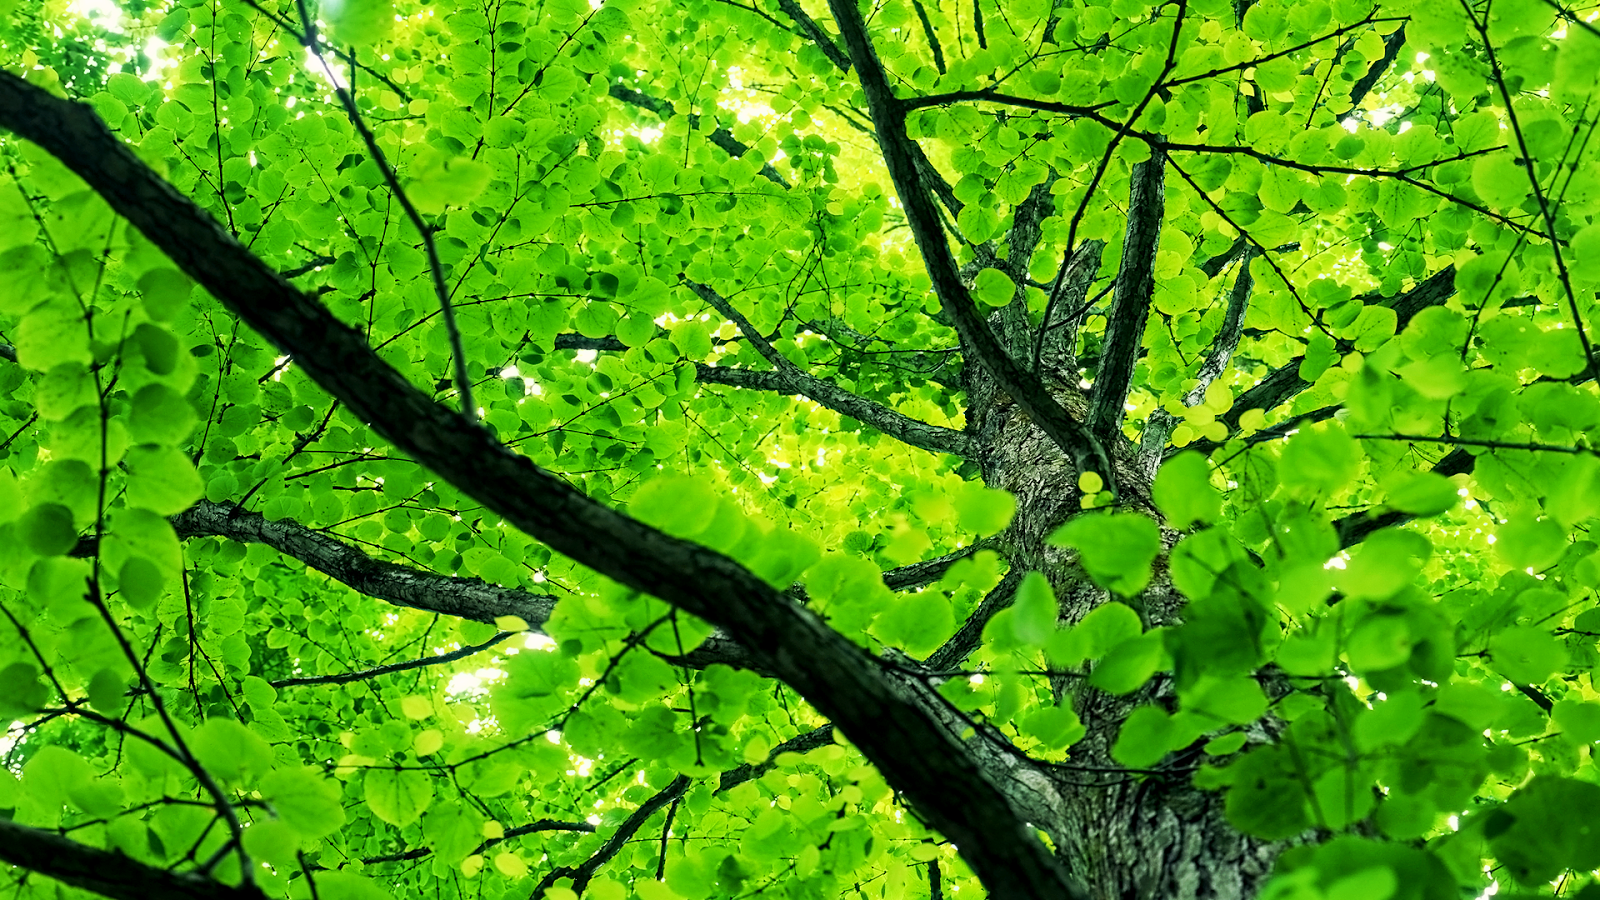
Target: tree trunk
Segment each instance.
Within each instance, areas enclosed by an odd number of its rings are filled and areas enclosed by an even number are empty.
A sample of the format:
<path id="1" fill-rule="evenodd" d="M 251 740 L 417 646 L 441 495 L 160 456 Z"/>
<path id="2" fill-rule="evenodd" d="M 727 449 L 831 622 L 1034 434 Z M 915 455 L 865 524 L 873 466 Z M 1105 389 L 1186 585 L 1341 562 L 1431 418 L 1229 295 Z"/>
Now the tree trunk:
<path id="1" fill-rule="evenodd" d="M 1159 676 L 1142 690 L 1119 698 L 1088 686 L 1084 679 L 1059 679 L 1058 693 L 1067 694 L 1088 732 L 1073 748 L 1068 763 L 1051 771 L 1054 820 L 1040 824 L 1054 839 L 1060 860 L 1094 900 L 1246 900 L 1257 896 L 1286 842 L 1265 841 L 1240 834 L 1224 820 L 1222 793 L 1194 788 L 1187 765 L 1170 776 L 1131 774 L 1109 754 L 1123 721 L 1135 707 L 1153 702 L 1172 707 L 1172 680 Z M 1010 565 L 1015 569 L 1039 571 L 1047 577 L 1058 598 L 1062 624 L 1075 624 L 1109 596 L 1089 580 L 1071 550 L 1047 545 L 1049 535 L 1082 510 L 1073 462 L 976 367 L 967 367 L 970 429 L 987 450 L 981 465 L 984 483 L 1017 496 L 1017 513 L 1007 536 Z M 1159 519 L 1150 498 L 1150 480 L 1133 444 L 1119 437 L 1112 453 L 1124 509 L 1136 509 Z M 1149 628 L 1176 625 L 1183 599 L 1173 588 L 1163 561 L 1158 560 L 1154 578 L 1138 600 Z M 1058 350 L 1045 356 L 1059 367 L 1039 373 L 1058 401 L 1074 416 L 1087 416 L 1088 404 L 1070 364 L 1071 357 Z M 1186 761 L 1200 755 L 1199 745 L 1168 756 Z M 1164 529 L 1168 549 L 1178 534 Z M 1003 334 L 998 312 L 990 325 Z M 1015 357 L 1032 349 L 1013 346 Z"/>

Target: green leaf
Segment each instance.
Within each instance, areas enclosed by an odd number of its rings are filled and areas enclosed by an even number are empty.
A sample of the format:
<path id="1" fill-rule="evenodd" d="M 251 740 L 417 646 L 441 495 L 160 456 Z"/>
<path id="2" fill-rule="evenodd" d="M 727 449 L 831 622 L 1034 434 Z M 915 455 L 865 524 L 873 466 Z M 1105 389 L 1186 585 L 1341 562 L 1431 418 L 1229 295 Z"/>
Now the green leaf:
<path id="1" fill-rule="evenodd" d="M 273 770 L 261 779 L 259 790 L 280 818 L 306 838 L 319 838 L 339 830 L 345 820 L 344 810 L 340 802 L 340 792 L 338 786 L 308 767 Z"/>
<path id="2" fill-rule="evenodd" d="M 1072 708 L 1070 702 L 1064 702 L 1060 705 L 1041 707 L 1024 716 L 1020 723 L 1020 732 L 1037 740 L 1049 750 L 1064 750 L 1084 736 L 1086 729 Z"/>
<path id="3" fill-rule="evenodd" d="M 1299 431 L 1285 445 L 1278 467 L 1281 484 L 1299 496 L 1331 497 L 1345 488 L 1356 475 L 1362 460 L 1361 448 L 1339 427 L 1326 426 Z"/>
<path id="4" fill-rule="evenodd" d="M 1009 623 L 1012 639 L 1024 646 L 1041 647 L 1055 631 L 1059 609 L 1056 597 L 1047 579 L 1039 572 L 1028 572 L 1018 587 L 1012 607 L 1004 612 Z"/>
<path id="5" fill-rule="evenodd" d="M 985 268 L 979 271 L 975 279 L 972 292 L 975 300 L 991 307 L 1001 307 L 1011 303 L 1016 287 L 1005 273 L 995 268 Z"/>
<path id="6" fill-rule="evenodd" d="M 189 738 L 189 745 L 202 766 L 215 777 L 227 783 L 250 784 L 270 767 L 273 761 L 272 749 L 268 743 L 245 726 L 232 719 L 212 718 L 194 729 Z"/>
<path id="7" fill-rule="evenodd" d="M 403 828 L 416 821 L 431 803 L 434 793 L 431 779 L 426 773 L 415 770 L 372 769 L 367 772 L 364 779 L 364 791 L 367 805 L 375 816 L 392 825 Z"/>
<path id="8" fill-rule="evenodd" d="M 189 458 L 175 448 L 148 446 L 131 448 L 126 458 L 129 473 L 127 495 L 130 504 L 150 510 L 161 515 L 174 515 L 185 510 L 203 495 L 203 485 Z"/>
<path id="9" fill-rule="evenodd" d="M 1186 710 L 1204 713 L 1233 724 L 1247 725 L 1259 718 L 1266 711 L 1268 700 L 1261 687 L 1253 678 L 1242 676 L 1227 678 L 1203 675 L 1197 682 L 1180 692 Z"/>
<path id="10" fill-rule="evenodd" d="M 1051 659 L 1058 664 L 1067 667 L 1075 667 L 1087 660 L 1097 660 L 1118 646 L 1140 635 L 1143 629 L 1139 616 L 1133 609 L 1117 601 L 1109 601 L 1094 608 L 1059 639 L 1051 641 Z"/>
<path id="11" fill-rule="evenodd" d="M 1151 576 L 1151 564 L 1162 549 L 1159 528 L 1147 517 L 1134 513 L 1099 513 L 1078 516 L 1054 532 L 1049 539 L 1050 544 L 1078 549 L 1084 567 L 1096 583 L 1125 596 L 1135 596 L 1147 585 Z"/>
<path id="12" fill-rule="evenodd" d="M 1507 827 L 1490 838 L 1491 847 L 1510 875 L 1522 884 L 1533 885 L 1551 881 L 1565 868 L 1590 869 L 1600 865 L 1600 830 L 1588 827 L 1570 827 L 1569 823 L 1587 820 L 1600 803 L 1600 787 L 1587 782 L 1543 774 L 1515 792 L 1502 808 L 1501 814 L 1509 819 Z"/>
<path id="13" fill-rule="evenodd" d="M 30 551 L 41 556 L 55 556 L 67 554 L 77 544 L 78 536 L 71 510 L 61 504 L 45 503 L 28 509 L 17 522 L 17 531 Z"/>
<path id="14" fill-rule="evenodd" d="M 1185 529 L 1195 524 L 1208 525 L 1216 522 L 1221 513 L 1222 497 L 1210 483 L 1210 466 L 1205 457 L 1193 452 L 1183 452 L 1163 463 L 1152 487 L 1153 498 L 1167 519 L 1167 523 L 1174 528 Z"/>
<path id="15" fill-rule="evenodd" d="M 958 526 L 964 531 L 984 535 L 999 533 L 1009 525 L 1016 511 L 1016 498 L 1008 491 L 992 489 L 968 482 L 962 485 L 961 489 L 953 493 L 950 500 L 956 511 Z"/>
<path id="16" fill-rule="evenodd" d="M 128 424 L 129 435 L 136 443 L 179 445 L 188 437 L 195 424 L 195 415 L 186 398 L 166 385 L 157 383 L 145 386 L 134 397 Z"/>
<path id="17" fill-rule="evenodd" d="M 1600 703 L 1563 699 L 1555 702 L 1551 717 L 1564 733 L 1576 741 L 1583 743 L 1591 743 L 1600 742 Z"/>
<path id="18" fill-rule="evenodd" d="M 493 169 L 484 163 L 468 158 L 458 157 L 453 159 L 443 160 L 423 170 L 406 187 L 408 195 L 419 211 L 431 215 L 439 215 L 448 206 L 464 207 L 470 205 L 485 190 L 494 174 Z M 365 2 L 372 3 L 377 0 L 348 0 L 357 3 Z"/>
<path id="19" fill-rule="evenodd" d="M 1390 485 L 1387 502 L 1392 508 L 1421 517 L 1438 515 L 1453 509 L 1461 500 L 1457 487 L 1445 477 L 1431 472 L 1414 472 Z"/>
<path id="20" fill-rule="evenodd" d="M 1174 727 L 1172 720 L 1163 710 L 1153 706 L 1142 706 L 1135 709 L 1123 723 L 1111 751 L 1112 758 L 1124 766 L 1141 769 L 1152 767 L 1174 749 L 1174 740 L 1178 735 L 1178 729 Z"/>
<path id="21" fill-rule="evenodd" d="M 1094 667 L 1090 676 L 1090 685 L 1111 694 L 1120 695 L 1131 693 L 1141 687 L 1163 666 L 1166 656 L 1162 635 L 1158 632 L 1151 632 L 1135 638 L 1118 642 Z"/>
<path id="22" fill-rule="evenodd" d="M 1489 642 L 1489 652 L 1494 668 L 1514 683 L 1536 685 L 1542 683 L 1553 674 L 1566 666 L 1568 654 L 1561 642 L 1547 630 L 1531 626 L 1518 626 L 1498 632 Z"/>
<path id="23" fill-rule="evenodd" d="M 1500 527 L 1496 533 L 1495 550 L 1502 560 L 1513 569 L 1530 569 L 1537 573 L 1553 566 L 1565 552 L 1568 546 L 1566 534 L 1556 521 L 1548 518 L 1534 518 L 1525 516 L 1516 518 Z"/>

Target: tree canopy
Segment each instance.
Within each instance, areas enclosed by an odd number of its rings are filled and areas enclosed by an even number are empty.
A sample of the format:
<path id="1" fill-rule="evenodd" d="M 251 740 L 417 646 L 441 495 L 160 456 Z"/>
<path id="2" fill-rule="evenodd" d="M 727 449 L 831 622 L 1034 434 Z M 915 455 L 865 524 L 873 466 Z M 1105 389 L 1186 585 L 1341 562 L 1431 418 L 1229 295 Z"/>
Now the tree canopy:
<path id="1" fill-rule="evenodd" d="M 1600 271 L 1600 5 L 1548 0 L 303 0 L 0 0 L 0 785 L 0 880 L 13 897 L 214 898 L 1074 898 L 1387 900 L 1600 895 L 1600 542 L 1594 327 Z"/>

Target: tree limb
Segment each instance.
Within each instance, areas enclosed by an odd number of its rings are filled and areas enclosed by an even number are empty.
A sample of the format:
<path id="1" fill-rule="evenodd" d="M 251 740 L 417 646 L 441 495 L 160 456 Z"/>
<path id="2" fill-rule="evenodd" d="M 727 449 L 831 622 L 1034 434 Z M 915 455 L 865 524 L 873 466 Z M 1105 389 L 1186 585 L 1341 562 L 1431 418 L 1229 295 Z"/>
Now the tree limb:
<path id="1" fill-rule="evenodd" d="M 1243 336 L 1243 322 L 1248 310 L 1253 281 L 1249 268 L 1253 253 L 1246 249 L 1233 285 L 1222 325 L 1205 360 L 1196 376 L 1196 385 L 1182 397 L 1183 406 L 1191 408 L 1201 403 L 1207 390 L 1226 369 Z M 1144 433 L 1141 437 L 1141 456 L 1153 477 L 1160 464 L 1169 438 L 1179 418 L 1163 409 L 1157 409 L 1148 419 Z"/>
<path id="2" fill-rule="evenodd" d="M 1248 411 L 1254 409 L 1269 411 L 1310 387 L 1310 383 L 1299 377 L 1299 369 L 1304 360 L 1303 354 L 1276 369 L 1238 397 L 1231 408 L 1218 419 L 1229 427 L 1230 434 L 1238 431 L 1240 419 Z M 1441 304 L 1454 294 L 1455 267 L 1451 264 L 1408 290 L 1392 298 L 1370 297 L 1366 305 L 1386 306 L 1394 310 L 1397 316 L 1396 332 L 1402 331 L 1413 317 L 1424 308 Z M 1196 442 L 1195 448 L 1212 447 L 1216 444 Z"/>
<path id="3" fill-rule="evenodd" d="M 596 827 L 585 822 L 570 822 L 548 819 L 539 820 L 506 830 L 501 837 L 486 839 L 468 855 L 480 854 L 486 849 L 510 839 L 528 834 L 554 831 L 588 833 L 594 833 Z M 396 853 L 364 858 L 362 864 L 371 864 L 406 861 L 423 858 L 433 854 L 433 849 L 426 847 L 420 847 Z"/>
<path id="4" fill-rule="evenodd" d="M 855 418 L 909 445 L 934 452 L 943 452 L 965 457 L 975 456 L 978 450 L 970 436 L 960 431 L 915 420 L 874 401 L 859 396 L 805 372 L 781 354 L 729 301 L 707 285 L 684 280 L 693 291 L 737 327 L 762 357 L 770 363 L 787 393 L 801 394 L 838 413 Z"/>
<path id="5" fill-rule="evenodd" d="M 928 703 L 876 659 L 807 609 L 727 556 L 660 531 L 596 502 L 502 444 L 476 422 L 434 401 L 370 348 L 362 336 L 243 247 L 207 213 L 158 176 L 109 130 L 88 106 L 56 97 L 9 72 L 0 71 L 0 125 L 35 143 L 67 165 L 187 273 L 249 325 L 296 359 L 311 378 L 406 454 L 535 539 L 628 587 L 650 594 L 719 627 L 749 650 L 754 660 L 787 683 L 849 738 L 922 815 L 957 846 L 993 896 L 1039 899 L 1081 896 L 1012 801 L 1019 788 L 1012 773 L 991 768 L 988 739 L 962 740 Z M 865 40 L 854 4 L 836 2 L 836 10 L 849 14 L 857 40 Z M 876 90 L 888 92 L 881 70 L 876 70 Z"/>
<path id="6" fill-rule="evenodd" d="M 670 120 L 675 113 L 670 103 L 617 83 L 612 83 L 607 91 L 614 99 L 651 111 L 664 121 Z M 719 127 L 706 135 L 707 139 L 734 158 L 741 158 L 750 150 L 749 146 L 737 140 L 727 128 Z M 786 189 L 792 187 L 770 163 L 765 163 L 758 174 Z M 691 113 L 688 118 L 691 130 L 698 130 L 700 117 Z"/>
<path id="7" fill-rule="evenodd" d="M 385 665 L 350 673 L 282 679 L 270 682 L 272 687 L 277 688 L 326 684 L 342 684 L 379 677 L 384 675 L 452 662 L 468 657 L 498 644 L 518 633 L 513 631 L 505 631 L 497 634 L 482 643 L 466 646 L 446 653 Z"/>
<path id="8" fill-rule="evenodd" d="M 817 22 L 806 13 L 796 0 L 778 0 L 778 7 L 799 25 L 829 60 L 843 73 L 848 73 L 851 67 L 851 59 L 830 39 Z"/>
<path id="9" fill-rule="evenodd" d="M 1088 299 L 1088 292 L 1100 267 L 1105 242 L 1097 238 L 1081 242 L 1063 262 L 1051 287 L 1051 296 L 1046 305 L 1047 310 L 1062 310 L 1061 314 L 1041 324 L 1037 344 L 1037 354 L 1042 365 L 1048 360 L 1052 369 L 1062 372 L 1076 372 L 1078 362 L 1076 353 L 1078 331 L 1091 303 Z"/>
<path id="10" fill-rule="evenodd" d="M 108 852 L 73 841 L 52 832 L 19 824 L 0 817 L 0 860 L 70 885 L 118 900 L 263 900 L 264 895 L 255 887 L 233 887 L 197 874 L 175 872 L 147 865 L 117 852 Z"/>
<path id="11" fill-rule="evenodd" d="M 630 814 L 589 858 L 577 867 L 559 866 L 545 875 L 531 894 L 535 898 L 540 897 L 561 878 L 572 878 L 572 891 L 581 895 L 596 871 L 618 853 L 641 827 L 660 809 L 682 798 L 693 782 L 687 776 L 679 775 L 666 787 L 648 799 Z"/>
<path id="12" fill-rule="evenodd" d="M 1352 109 L 1358 107 L 1362 101 L 1394 63 L 1405 42 L 1405 25 L 1403 24 L 1384 38 L 1384 55 L 1378 60 L 1374 61 L 1367 71 L 1351 90 L 1350 101 Z"/>
<path id="13" fill-rule="evenodd" d="M 1002 390 L 1069 456 L 1080 471 L 1099 471 L 1105 484 L 1114 488 L 1114 475 L 1107 448 L 1081 423 L 1075 420 L 1047 390 L 1006 352 L 981 316 L 960 276 L 938 221 L 937 213 L 916 168 L 912 142 L 905 130 L 904 107 L 894 95 L 865 30 L 860 13 L 851 0 L 830 0 L 830 5 L 856 68 L 876 129 L 879 145 L 936 293 L 970 353 L 993 377 Z M 1044 877 L 1042 871 L 1028 874 Z"/>
<path id="14" fill-rule="evenodd" d="M 1153 150 L 1149 159 L 1134 166 L 1131 178 L 1126 231 L 1100 362 L 1089 399 L 1088 428 L 1102 442 L 1111 441 L 1120 430 L 1150 308 L 1154 286 L 1154 270 L 1164 209 L 1165 154 Z"/>

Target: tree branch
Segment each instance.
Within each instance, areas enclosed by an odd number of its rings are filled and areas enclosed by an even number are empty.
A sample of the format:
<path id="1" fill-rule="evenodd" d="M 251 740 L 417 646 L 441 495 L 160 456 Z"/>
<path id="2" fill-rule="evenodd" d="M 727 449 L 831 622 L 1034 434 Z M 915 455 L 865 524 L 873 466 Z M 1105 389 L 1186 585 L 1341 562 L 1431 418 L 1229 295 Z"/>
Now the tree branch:
<path id="1" fill-rule="evenodd" d="M 919 176 L 905 126 L 903 105 L 894 95 L 865 30 L 865 26 L 853 0 L 830 0 L 830 5 L 856 68 L 875 126 L 880 148 L 936 293 L 970 353 L 993 377 L 1002 390 L 1069 456 L 1079 471 L 1099 471 L 1106 485 L 1114 488 L 1115 480 L 1110 458 L 1104 446 L 1084 425 L 1073 418 L 1037 379 L 1028 374 L 1003 348 L 980 315 L 959 273 L 938 221 L 936 211 Z M 1012 874 L 1026 877 L 1055 878 L 1042 871 Z"/>
<path id="2" fill-rule="evenodd" d="M 118 853 L 93 848 L 53 833 L 0 818 L 0 860 L 70 885 L 118 900 L 263 900 L 264 895 L 255 887 L 233 887 L 193 873 L 179 873 L 147 865 Z"/>
<path id="3" fill-rule="evenodd" d="M 669 102 L 613 82 L 608 89 L 610 97 L 654 113 L 665 122 L 676 114 Z M 749 146 L 737 140 L 727 128 L 719 127 L 706 135 L 707 139 L 734 158 L 741 158 L 750 150 Z M 786 190 L 791 186 L 771 164 L 767 162 L 758 173 Z M 697 113 L 688 115 L 691 130 L 698 130 L 700 118 Z"/>
<path id="4" fill-rule="evenodd" d="M 967 457 L 976 456 L 978 449 L 970 436 L 960 431 L 915 420 L 874 401 L 859 396 L 803 371 L 785 357 L 725 298 L 708 286 L 687 279 L 683 282 L 718 312 L 733 323 L 763 358 L 773 366 L 775 374 L 787 393 L 801 394 L 838 413 L 855 418 L 904 443 L 921 449 Z"/>
<path id="5" fill-rule="evenodd" d="M 1384 55 L 1378 60 L 1374 61 L 1360 80 L 1352 88 L 1350 99 L 1352 109 L 1358 107 L 1362 101 L 1394 63 L 1405 42 L 1405 25 L 1403 24 L 1384 38 Z"/>
<path id="6" fill-rule="evenodd" d="M 1097 238 L 1081 242 L 1063 262 L 1051 287 L 1051 295 L 1046 304 L 1046 310 L 1062 310 L 1061 315 L 1041 324 L 1037 342 L 1037 355 L 1042 365 L 1048 360 L 1052 360 L 1050 368 L 1064 372 L 1075 372 L 1077 368 L 1077 338 L 1080 326 L 1092 304 L 1088 299 L 1088 292 L 1100 267 L 1105 242 Z"/>
<path id="7" fill-rule="evenodd" d="M 326 684 L 342 684 L 379 677 L 384 675 L 452 662 L 468 657 L 498 644 L 518 633 L 513 631 L 499 632 L 488 640 L 478 644 L 470 645 L 442 654 L 380 666 L 355 672 L 331 675 L 290 678 L 270 682 L 272 687 L 277 688 Z"/>
<path id="8" fill-rule="evenodd" d="M 1090 432 L 1103 443 L 1112 440 L 1120 430 L 1150 308 L 1154 284 L 1154 270 L 1164 209 L 1165 154 L 1153 150 L 1150 158 L 1136 165 L 1132 172 L 1125 238 L 1099 365 L 1089 400 L 1090 408 L 1088 423 Z"/>
<path id="9" fill-rule="evenodd" d="M 554 831 L 588 833 L 595 833 L 596 827 L 585 822 L 570 822 L 548 819 L 539 820 L 506 830 L 501 837 L 486 839 L 468 855 L 480 854 L 486 849 L 510 839 L 528 834 Z M 364 858 L 362 864 L 371 864 L 406 861 L 423 858 L 432 854 L 433 850 L 427 847 L 420 847 L 397 853 Z"/>
<path id="10" fill-rule="evenodd" d="M 397 605 L 492 624 L 500 616 L 516 616 L 538 629 L 549 619 L 557 598 L 488 583 L 478 579 L 438 574 L 379 560 L 354 547 L 291 519 L 273 521 L 229 503 L 202 502 L 170 519 L 180 538 L 218 536 L 244 543 L 262 543 L 322 573 L 364 595 Z"/>
<path id="11" fill-rule="evenodd" d="M 848 73 L 851 67 L 851 59 L 830 39 L 817 22 L 806 13 L 796 0 L 778 0 L 778 7 L 799 25 L 829 60 L 843 73 Z"/>
<path id="12" fill-rule="evenodd" d="M 1012 801 L 1019 790 L 1042 791 L 1045 786 L 1017 784 L 1012 773 L 989 765 L 996 750 L 988 739 L 962 740 L 923 697 L 862 648 L 734 560 L 705 547 L 670 536 L 596 502 L 502 444 L 474 421 L 436 402 L 372 350 L 363 337 L 244 248 L 207 213 L 150 170 L 86 105 L 56 97 L 9 72 L 0 71 L 0 125 L 39 145 L 68 166 L 187 273 L 249 325 L 296 359 L 312 379 L 407 455 L 534 538 L 629 588 L 649 593 L 720 628 L 747 648 L 755 661 L 786 682 L 849 738 L 923 816 L 956 845 L 994 896 L 1040 899 L 1081 896 Z M 852 3 L 838 3 L 862 38 L 860 19 Z M 879 68 L 877 88 L 888 91 Z"/>
<path id="13" fill-rule="evenodd" d="M 1248 248 L 1244 253 L 1230 295 L 1222 326 L 1214 340 L 1211 350 L 1196 376 L 1196 385 L 1182 397 L 1183 406 L 1192 408 L 1202 401 L 1207 390 L 1226 369 L 1243 336 L 1243 322 L 1248 310 L 1253 281 L 1249 268 L 1253 254 Z M 1153 478 L 1160 464 L 1169 438 L 1179 418 L 1163 409 L 1157 409 L 1149 418 L 1141 442 L 1141 456 Z"/>
<path id="14" fill-rule="evenodd" d="M 572 877 L 572 891 L 581 895 L 596 871 L 618 853 L 641 827 L 660 809 L 682 798 L 692 784 L 692 780 L 680 774 L 666 787 L 647 800 L 631 813 L 588 859 L 577 867 L 560 866 L 546 874 L 532 893 L 532 897 L 540 897 L 561 878 Z"/>
<path id="15" fill-rule="evenodd" d="M 1305 358 L 1302 354 L 1274 370 L 1237 398 L 1231 408 L 1219 418 L 1228 428 L 1231 434 L 1237 433 L 1240 420 L 1245 412 L 1254 409 L 1269 411 L 1286 402 L 1312 385 L 1299 376 L 1299 369 Z M 1366 305 L 1384 306 L 1393 309 L 1397 316 L 1396 332 L 1402 331 L 1413 317 L 1424 308 L 1441 304 L 1454 294 L 1455 267 L 1447 266 L 1406 292 L 1392 298 L 1370 297 Z M 1209 452 L 1218 445 L 1212 442 L 1196 442 L 1192 447 L 1202 452 Z M 1342 346 L 1339 352 L 1348 352 L 1348 348 Z"/>

